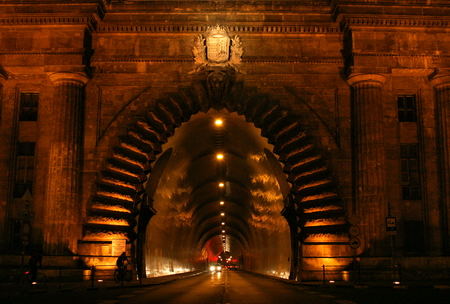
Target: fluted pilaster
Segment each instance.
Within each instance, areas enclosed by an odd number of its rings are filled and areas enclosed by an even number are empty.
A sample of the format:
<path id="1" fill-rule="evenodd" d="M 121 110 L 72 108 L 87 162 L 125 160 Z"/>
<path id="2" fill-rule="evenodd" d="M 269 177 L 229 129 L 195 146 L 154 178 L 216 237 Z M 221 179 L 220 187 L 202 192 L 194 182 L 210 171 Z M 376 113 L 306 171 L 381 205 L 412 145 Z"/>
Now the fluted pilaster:
<path id="1" fill-rule="evenodd" d="M 81 205 L 79 201 L 80 179 L 82 145 L 83 112 L 84 96 L 84 86 L 87 80 L 85 76 L 73 73 L 57 73 L 49 76 L 55 86 L 54 97 L 51 105 L 52 119 L 52 131 L 49 155 L 49 166 L 46 213 L 44 219 L 44 244 L 46 252 L 50 254 L 60 254 L 76 251 L 76 244 L 81 227 L 80 223 Z"/>
<path id="2" fill-rule="evenodd" d="M 362 240 L 365 247 L 360 249 L 373 254 L 381 254 L 382 247 L 380 243 L 384 242 L 385 236 L 384 226 L 386 213 L 385 181 L 385 160 L 384 149 L 382 93 L 382 88 L 385 78 L 380 75 L 361 74 L 349 76 L 348 81 L 352 89 L 352 109 L 353 149 L 353 182 L 354 192 L 353 213 L 358 217 Z"/>
<path id="3" fill-rule="evenodd" d="M 450 127 L 449 117 L 450 113 L 450 70 L 446 71 L 442 71 L 433 75 L 431 78 L 431 82 L 435 89 L 435 93 L 437 112 L 437 120 L 438 142 L 440 169 L 439 173 L 440 183 L 441 203 L 440 210 L 443 240 L 442 240 L 445 253 L 450 253 L 450 242 L 449 238 L 450 232 L 449 230 L 448 219 L 450 212 L 450 149 L 449 145 Z"/>

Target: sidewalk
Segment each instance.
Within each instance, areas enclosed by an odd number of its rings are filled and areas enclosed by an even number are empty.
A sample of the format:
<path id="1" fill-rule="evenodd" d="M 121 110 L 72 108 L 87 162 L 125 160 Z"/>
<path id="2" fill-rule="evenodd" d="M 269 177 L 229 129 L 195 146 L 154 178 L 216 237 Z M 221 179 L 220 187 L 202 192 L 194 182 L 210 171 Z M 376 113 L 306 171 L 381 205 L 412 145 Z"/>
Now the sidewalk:
<path id="1" fill-rule="evenodd" d="M 202 274 L 205 271 L 197 271 L 195 272 L 190 272 L 158 277 L 144 279 L 141 281 L 137 280 L 133 281 L 126 281 L 122 283 L 117 283 L 110 280 L 104 281 L 100 280 L 90 281 L 92 280 L 73 282 L 39 282 L 35 285 L 27 284 L 20 286 L 15 283 L 0 283 L 0 302 L 4 299 L 8 299 L 20 294 L 40 294 L 45 293 L 68 292 L 77 290 L 80 291 L 88 291 L 101 289 L 124 288 L 132 288 L 164 284 L 183 279 L 188 278 Z"/>
<path id="2" fill-rule="evenodd" d="M 345 281 L 301 281 L 291 280 L 269 275 L 265 274 L 252 272 L 240 270 L 253 275 L 260 276 L 275 280 L 280 281 L 287 284 L 294 285 L 314 287 L 321 288 L 331 288 L 335 287 L 350 288 L 417 288 L 450 289 L 450 281 L 433 281 L 431 280 L 403 281 L 396 283 L 389 281 L 363 281 L 359 282 Z"/>

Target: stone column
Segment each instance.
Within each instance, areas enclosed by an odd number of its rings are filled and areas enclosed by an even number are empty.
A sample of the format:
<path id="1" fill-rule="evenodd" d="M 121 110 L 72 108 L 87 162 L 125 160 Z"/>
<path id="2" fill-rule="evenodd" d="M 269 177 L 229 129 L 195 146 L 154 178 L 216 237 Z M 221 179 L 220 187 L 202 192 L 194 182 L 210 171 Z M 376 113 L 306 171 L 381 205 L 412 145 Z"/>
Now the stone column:
<path id="1" fill-rule="evenodd" d="M 383 248 L 386 242 L 385 221 L 387 206 L 385 194 L 385 159 L 383 125 L 383 104 L 382 87 L 385 80 L 385 76 L 373 74 L 353 74 L 347 79 L 352 91 L 352 95 L 353 169 L 353 208 L 352 213 L 358 218 L 363 246 L 360 253 L 369 253 L 373 255 L 383 254 Z"/>
<path id="2" fill-rule="evenodd" d="M 450 233 L 449 229 L 448 220 L 450 209 L 450 146 L 449 148 L 450 140 L 449 141 L 450 132 L 450 70 L 446 71 L 441 71 L 432 75 L 431 82 L 435 89 L 435 93 L 437 112 L 436 118 L 437 122 L 438 151 L 440 167 L 439 175 L 440 183 L 441 203 L 440 210 L 442 239 L 444 254 L 450 254 L 450 241 L 449 237 Z"/>
<path id="3" fill-rule="evenodd" d="M 49 76 L 54 85 L 54 95 L 51 105 L 51 139 L 49 153 L 49 167 L 46 205 L 43 230 L 44 242 L 44 249 L 47 254 L 64 254 L 76 251 L 77 245 L 81 230 L 80 218 L 81 210 L 81 204 L 79 200 L 82 144 L 83 112 L 84 104 L 84 89 L 87 79 L 84 75 L 73 73 L 56 73 Z"/>

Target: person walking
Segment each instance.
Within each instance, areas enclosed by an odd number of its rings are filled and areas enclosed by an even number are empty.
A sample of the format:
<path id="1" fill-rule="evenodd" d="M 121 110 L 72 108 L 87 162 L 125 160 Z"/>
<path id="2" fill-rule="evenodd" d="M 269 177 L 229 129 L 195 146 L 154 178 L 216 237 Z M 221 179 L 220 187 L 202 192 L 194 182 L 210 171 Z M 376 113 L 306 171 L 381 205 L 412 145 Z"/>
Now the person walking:
<path id="1" fill-rule="evenodd" d="M 118 277 L 119 281 L 123 281 L 125 278 L 126 271 L 127 269 L 128 259 L 125 251 L 117 258 L 116 265 L 118 269 Z"/>

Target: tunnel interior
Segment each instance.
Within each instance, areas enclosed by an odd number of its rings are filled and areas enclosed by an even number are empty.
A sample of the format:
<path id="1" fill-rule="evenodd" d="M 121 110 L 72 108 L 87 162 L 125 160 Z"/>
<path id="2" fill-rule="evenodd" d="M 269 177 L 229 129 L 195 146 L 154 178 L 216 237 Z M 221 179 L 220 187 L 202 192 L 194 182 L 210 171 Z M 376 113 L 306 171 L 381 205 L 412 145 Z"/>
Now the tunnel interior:
<path id="1" fill-rule="evenodd" d="M 281 165 L 272 154 L 273 146 L 260 134 L 260 130 L 242 116 L 223 110 L 210 109 L 207 113 L 200 112 L 194 115 L 179 127 L 162 147 L 162 152 L 156 161 L 145 187 L 148 203 L 154 214 L 148 224 L 142 226 L 143 257 L 146 277 L 151 277 L 189 271 L 205 267 L 210 263 L 217 263 L 220 255 L 224 252 L 231 256 L 230 260 L 247 270 L 287 278 L 290 271 L 292 254 L 290 232 L 287 220 L 281 213 L 286 204 L 290 188 Z"/>

